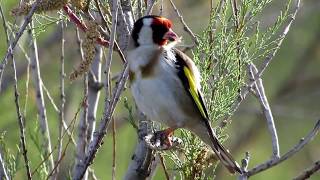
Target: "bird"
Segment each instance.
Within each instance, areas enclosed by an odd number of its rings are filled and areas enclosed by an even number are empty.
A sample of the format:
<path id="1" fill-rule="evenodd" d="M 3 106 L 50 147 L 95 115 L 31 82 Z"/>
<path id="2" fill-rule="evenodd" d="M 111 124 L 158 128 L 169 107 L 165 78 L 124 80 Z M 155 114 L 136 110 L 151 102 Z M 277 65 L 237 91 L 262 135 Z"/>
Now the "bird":
<path id="1" fill-rule="evenodd" d="M 213 150 L 224 166 L 233 174 L 236 172 L 242 174 L 242 170 L 229 152 L 219 141 L 209 122 L 209 117 L 201 91 L 200 79 L 201 79 L 199 71 L 192 59 L 174 46 L 180 41 L 180 37 L 172 30 L 172 22 L 165 17 L 153 15 L 149 15 L 140 18 L 134 23 L 129 42 L 127 53 L 127 59 L 129 66 L 129 79 L 133 98 L 139 110 L 143 112 L 148 119 L 163 124 L 169 128 L 162 131 L 162 134 L 167 137 L 172 136 L 175 130 L 181 128 L 186 129 L 198 137 Z"/>

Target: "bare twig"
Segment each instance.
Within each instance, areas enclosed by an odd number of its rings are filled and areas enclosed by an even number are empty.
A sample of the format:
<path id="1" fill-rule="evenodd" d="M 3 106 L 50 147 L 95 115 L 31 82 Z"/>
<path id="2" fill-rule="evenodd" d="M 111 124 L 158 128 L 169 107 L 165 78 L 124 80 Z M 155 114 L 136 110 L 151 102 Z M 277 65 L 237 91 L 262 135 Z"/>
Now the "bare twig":
<path id="1" fill-rule="evenodd" d="M 93 137 L 93 133 L 95 130 L 96 118 L 96 114 L 98 105 L 98 101 L 100 96 L 100 90 L 102 89 L 103 85 L 101 82 L 101 74 L 102 48 L 100 45 L 96 45 L 96 53 L 93 62 L 91 66 L 91 70 L 89 74 L 89 79 L 88 100 L 88 131 L 87 136 L 88 134 L 87 141 L 89 142 L 91 141 Z"/>
<path id="2" fill-rule="evenodd" d="M 125 83 L 128 77 L 129 71 L 128 64 L 126 63 L 123 71 L 121 77 L 114 88 L 110 103 L 106 98 L 104 113 L 101 123 L 100 123 L 98 132 L 95 134 L 89 146 L 89 149 L 84 161 L 78 169 L 78 173 L 77 175 L 72 178 L 77 180 L 82 178 L 86 170 L 93 160 L 97 151 L 101 145 L 103 139 L 106 133 L 106 129 L 108 126 L 117 102 L 118 102 L 120 95 L 124 88 Z M 112 52 L 115 38 L 116 23 L 117 17 L 118 1 L 114 0 L 113 5 L 113 9 L 115 9 L 114 13 L 113 11 L 112 22 L 113 26 L 111 34 L 110 47 L 110 51 L 108 52 Z"/>
<path id="3" fill-rule="evenodd" d="M 89 145 L 89 149 L 84 162 L 83 162 L 79 168 L 79 173 L 78 175 L 72 178 L 77 180 L 81 178 L 88 167 L 92 162 L 95 156 L 95 155 L 100 147 L 104 137 L 106 133 L 106 129 L 108 126 L 116 105 L 116 104 L 119 100 L 120 95 L 124 88 L 125 83 L 128 77 L 129 71 L 128 63 L 127 65 L 126 63 L 123 71 L 121 77 L 117 83 L 117 85 L 114 89 L 113 94 L 111 98 L 111 102 L 109 107 L 106 107 L 104 114 L 104 115 L 98 129 L 97 133 L 94 134 L 94 138 L 93 139 Z"/>
<path id="4" fill-rule="evenodd" d="M 286 153 L 282 156 L 280 158 L 276 159 L 267 160 L 267 161 L 263 163 L 258 165 L 247 172 L 244 174 L 248 177 L 252 176 L 260 172 L 268 169 L 286 160 L 297 153 L 298 152 L 315 137 L 319 131 L 320 127 L 320 120 L 318 120 L 311 132 L 304 138 L 302 138 L 298 144 L 297 144 Z"/>
<path id="5" fill-rule="evenodd" d="M 118 38 L 119 46 L 122 51 L 126 52 L 129 41 L 130 33 L 132 29 L 133 25 L 132 19 L 125 17 L 129 15 L 131 16 L 131 13 L 125 13 L 123 9 L 122 8 L 122 3 L 128 2 L 130 1 L 121 1 L 121 6 L 119 5 L 117 20 L 117 29 L 116 34 L 117 32 Z M 114 3 L 110 3 L 111 5 Z M 110 2 L 112 2 L 111 0 Z"/>
<path id="6" fill-rule="evenodd" d="M 261 105 L 263 113 L 267 122 L 268 127 L 272 140 L 272 145 L 273 153 L 272 158 L 277 159 L 280 157 L 280 149 L 278 139 L 278 137 L 271 109 L 267 98 L 265 94 L 263 83 L 261 78 L 258 78 L 255 83 L 255 87 L 258 97 L 258 99 Z M 250 78 L 255 79 L 258 72 L 258 71 L 256 67 L 252 62 L 249 66 L 249 74 Z"/>
<path id="7" fill-rule="evenodd" d="M 66 148 L 69 146 L 69 142 L 75 143 L 73 141 L 72 135 L 74 131 L 74 127 L 76 122 L 75 122 L 79 113 L 81 109 L 81 105 L 84 103 L 84 99 L 82 99 L 80 104 L 73 118 L 69 124 L 68 126 L 67 124 L 66 130 L 63 134 L 62 136 L 62 140 L 65 136 L 66 135 L 68 135 L 69 138 L 68 141 Z M 53 152 L 52 150 L 49 155 L 43 158 L 43 159 L 36 167 L 32 172 L 31 175 L 33 176 L 43 164 L 45 162 L 46 162 L 49 157 Z M 58 160 L 55 166 L 51 172 L 49 174 L 47 178 L 47 179 L 51 177 L 59 164 L 60 164 L 65 154 L 64 154 L 66 150 L 65 148 L 62 153 L 61 159 Z M 57 149 L 59 144 L 58 142 L 57 145 L 54 146 L 53 150 Z M 71 127 L 71 135 L 68 134 L 68 132 L 70 129 Z"/>
<path id="8" fill-rule="evenodd" d="M 135 149 L 134 155 L 132 156 L 132 160 L 130 164 L 129 165 L 128 169 L 124 178 L 126 180 L 135 180 L 146 179 L 150 174 L 152 161 L 154 161 L 155 153 L 149 148 L 144 140 L 144 137 L 149 133 L 150 129 L 145 117 L 141 112 L 137 115 L 139 115 L 139 124 L 138 139 L 138 143 Z"/>
<path id="9" fill-rule="evenodd" d="M 0 12 L 3 23 L 3 26 L 6 37 L 7 45 L 8 47 L 10 42 L 9 36 L 7 22 L 3 12 L 2 6 L 0 3 Z M 2 85 L 1 83 L 2 81 L 3 71 L 0 70 L 0 93 L 2 89 Z"/>
<path id="10" fill-rule="evenodd" d="M 63 8 L 63 9 L 68 16 L 69 16 L 70 20 L 74 22 L 78 28 L 85 32 L 87 31 L 87 27 L 76 15 L 68 5 L 64 5 Z M 109 41 L 106 40 L 100 37 L 97 38 L 97 43 L 103 46 L 109 46 Z"/>
<path id="11" fill-rule="evenodd" d="M 300 8 L 300 0 L 296 0 L 296 4 L 295 9 L 288 23 L 285 27 L 283 32 L 282 33 L 279 38 L 280 39 L 277 44 L 273 52 L 267 56 L 267 57 L 264 61 L 259 69 L 259 78 L 272 60 L 281 46 L 283 41 L 287 35 L 294 20 L 295 20 L 297 13 Z"/>
<path id="12" fill-rule="evenodd" d="M 247 171 L 248 163 L 249 165 L 250 155 L 248 151 L 247 153 L 246 151 L 245 156 L 242 160 L 241 167 L 242 172 L 246 172 Z M 238 180 L 247 180 L 248 178 L 246 175 L 242 174 L 240 176 L 239 174 Z"/>
<path id="13" fill-rule="evenodd" d="M 292 179 L 295 180 L 304 180 L 309 178 L 315 173 L 320 170 L 320 160 L 317 161 L 310 167 L 304 170 L 304 171 L 294 178 Z"/>
<path id="14" fill-rule="evenodd" d="M 64 85 L 65 77 L 65 71 L 64 67 L 65 59 L 65 37 L 64 22 L 62 19 L 60 23 L 61 29 L 61 47 L 60 66 L 60 102 L 59 121 L 59 134 L 58 138 L 59 142 L 58 147 L 58 154 L 57 159 L 55 164 L 56 166 L 56 170 L 54 175 L 54 179 L 57 179 L 57 177 L 59 173 L 60 168 L 60 164 L 58 164 L 59 158 L 60 160 L 62 156 L 63 138 L 62 140 L 63 130 L 64 115 L 65 107 L 65 83 Z"/>
<path id="15" fill-rule="evenodd" d="M 116 127 L 115 120 L 116 119 L 112 118 L 112 141 L 113 145 L 111 146 L 113 146 L 112 153 L 112 180 L 116 180 Z"/>
<path id="16" fill-rule="evenodd" d="M 39 116 L 39 121 L 42 136 L 43 140 L 43 146 L 45 150 L 45 155 L 43 156 L 47 157 L 52 150 L 51 145 L 49 129 L 46 112 L 46 109 L 44 101 L 43 93 L 43 89 L 41 84 L 42 80 L 41 79 L 39 62 L 38 53 L 38 49 L 36 39 L 37 38 L 33 38 L 34 33 L 33 24 L 34 23 L 30 22 L 31 26 L 31 30 L 29 31 L 29 35 L 31 39 L 32 44 L 31 51 L 31 68 L 34 82 L 36 91 L 36 98 L 37 108 Z M 49 157 L 49 161 L 48 165 L 49 171 L 51 171 L 54 165 L 53 157 L 51 154 Z"/>
<path id="17" fill-rule="evenodd" d="M 183 25 L 183 29 L 189 34 L 196 45 L 200 44 L 199 43 L 198 39 L 197 38 L 192 31 L 188 26 L 184 20 L 182 15 L 181 15 L 179 11 L 175 5 L 172 0 L 170 0 L 170 2 L 172 6 L 180 20 L 181 24 Z"/>
<path id="18" fill-rule="evenodd" d="M 24 22 L 21 27 L 20 27 L 18 32 L 15 34 L 15 38 L 11 41 L 7 49 L 6 54 L 2 60 L 0 64 L 0 77 L 1 77 L 5 67 L 7 63 L 8 58 L 13 55 L 13 50 L 14 50 L 18 42 L 21 37 L 27 26 L 31 21 L 34 13 L 37 8 L 38 4 L 43 0 L 36 0 L 36 1 L 32 6 L 30 11 L 26 17 L 25 16 Z M 1 80 L 0 82 L 0 87 L 1 85 Z"/>
<path id="19" fill-rule="evenodd" d="M 163 168 L 163 170 L 165 174 L 166 179 L 169 180 L 170 180 L 170 177 L 166 166 L 164 160 L 163 156 L 160 154 L 158 154 L 161 164 L 161 165 Z"/>
<path id="20" fill-rule="evenodd" d="M 78 173 L 77 170 L 79 165 L 84 159 L 86 153 L 87 145 L 87 139 L 88 135 L 87 132 L 88 124 L 87 126 L 88 112 L 88 98 L 87 100 L 88 94 L 88 75 L 86 72 L 84 76 L 84 95 L 85 99 L 82 105 L 83 112 L 82 112 L 78 126 L 78 137 L 75 157 L 76 155 L 76 161 L 74 166 L 73 175 L 74 176 Z M 84 52 L 82 47 L 83 45 L 80 36 L 78 28 L 76 28 L 77 41 L 78 45 L 78 50 L 80 54 L 81 60 L 82 61 L 86 61 L 84 57 Z M 85 180 L 88 178 L 88 173 L 86 172 L 83 178 Z"/>
<path id="21" fill-rule="evenodd" d="M 150 15 L 154 6 L 154 4 L 156 0 L 146 0 L 147 6 L 147 8 L 145 12 L 145 16 L 148 15 Z"/>
<path id="22" fill-rule="evenodd" d="M 42 80 L 41 79 L 41 84 L 44 92 L 45 92 L 46 95 L 53 107 L 56 112 L 59 113 L 60 111 L 58 107 L 54 101 L 53 97 L 51 96 L 49 91 L 44 84 Z"/>
<path id="23" fill-rule="evenodd" d="M 98 13 L 100 14 L 102 21 L 102 22 L 106 28 L 109 34 L 111 33 L 111 31 L 109 27 L 108 26 L 107 27 L 108 23 L 104 15 L 105 13 L 102 11 L 101 6 L 98 0 L 95 0 L 97 9 L 98 9 Z M 124 55 L 117 42 L 117 41 L 116 39 L 114 43 L 115 48 L 120 56 L 123 63 L 125 63 L 125 59 Z M 106 33 L 103 32 L 102 34 L 106 36 L 107 36 Z"/>
<path id="24" fill-rule="evenodd" d="M 26 169 L 26 174 L 28 179 L 30 180 L 32 179 L 31 174 L 28 156 L 27 154 L 26 139 L 25 132 L 25 128 L 24 124 L 25 122 L 24 118 L 25 118 L 21 112 L 21 110 L 19 100 L 18 84 L 17 77 L 17 73 L 15 61 L 14 57 L 12 53 L 12 48 L 9 54 L 8 58 L 12 58 L 12 65 L 14 73 L 14 88 L 15 100 L 16 110 L 18 118 L 18 121 L 20 133 L 20 143 L 24 160 Z M 7 43 L 10 47 L 9 43 L 9 39 L 8 28 L 6 22 L 6 20 L 4 16 L 1 4 L 0 5 L 0 9 L 1 15 L 3 22 L 3 27 L 5 32 Z M 0 152 L 1 168 L 1 173 L 0 178 L 4 177 L 8 180 L 10 179 L 6 171 L 6 169 Z M 3 72 L 0 67 L 0 92 L 1 90 L 1 84 Z"/>
<path id="25" fill-rule="evenodd" d="M 0 179 L 3 179 L 10 180 L 8 175 L 7 172 L 4 160 L 3 161 L 1 150 L 0 153 Z"/>
<path id="26" fill-rule="evenodd" d="M 66 133 L 69 128 L 71 128 L 71 135 L 68 135 L 68 140 L 62 152 L 60 159 L 59 158 L 56 164 L 53 168 L 48 175 L 46 179 L 48 180 L 53 174 L 58 166 L 62 161 L 70 144 L 73 140 L 72 138 L 72 134 L 73 134 L 77 118 L 78 115 L 83 105 L 86 98 L 85 96 L 81 101 L 81 102 L 78 108 L 77 109 L 76 113 L 75 113 L 73 118 L 70 123 L 67 127 L 67 129 L 63 135 L 62 136 L 63 139 L 64 137 L 67 133 Z M 32 174 L 34 174 L 44 161 L 42 161 L 33 172 Z M 57 147 L 56 145 L 54 149 Z"/>
<path id="27" fill-rule="evenodd" d="M 11 55 L 12 61 L 12 65 L 14 72 L 14 88 L 15 100 L 16 110 L 18 117 L 18 122 L 20 130 L 20 140 L 21 144 L 22 152 L 24 158 L 26 170 L 27 176 L 28 179 L 31 180 L 32 179 L 29 162 L 27 152 L 25 131 L 24 120 L 24 116 L 22 115 L 19 100 L 19 95 L 17 81 L 17 77 L 15 60 L 12 54 Z"/>

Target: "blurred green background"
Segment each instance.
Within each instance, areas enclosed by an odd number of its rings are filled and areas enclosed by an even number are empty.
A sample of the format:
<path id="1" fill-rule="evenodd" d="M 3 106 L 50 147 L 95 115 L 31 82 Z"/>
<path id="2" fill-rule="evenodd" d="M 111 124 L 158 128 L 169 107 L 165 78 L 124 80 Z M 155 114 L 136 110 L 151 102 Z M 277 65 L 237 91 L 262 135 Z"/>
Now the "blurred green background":
<path id="1" fill-rule="evenodd" d="M 320 0 L 315 0 L 302 1 L 302 7 L 283 45 L 263 76 L 264 83 L 273 113 L 278 132 L 281 154 L 285 153 L 313 128 L 314 124 L 320 117 Z M 228 129 L 229 139 L 225 142 L 227 146 L 238 161 L 244 156 L 244 152 L 249 151 L 252 157 L 250 161 L 249 168 L 269 158 L 271 154 L 271 139 L 268 132 L 265 121 L 260 111 L 260 105 L 254 97 L 249 96 L 232 118 L 233 122 Z M 55 102 L 59 103 L 59 69 L 60 51 L 59 28 L 53 24 L 38 35 L 39 54 L 41 71 L 44 84 L 54 98 Z M 12 69 L 9 62 L 4 74 L 2 89 L 0 93 L 0 133 L 5 133 L 4 140 L 12 153 L 16 153 L 19 142 L 19 130 L 15 108 L 14 99 Z M 251 180 L 290 179 L 320 158 L 320 137 L 318 136 L 301 151 L 290 159 L 275 167 L 250 178 Z M 123 97 L 117 107 L 115 115 L 116 127 L 117 150 L 116 159 L 117 165 L 116 169 L 117 179 L 122 179 L 130 162 L 137 139 L 136 133 L 130 124 L 126 121 L 127 113 L 124 108 Z M 207 25 L 210 8 L 210 1 L 202 0 L 181 0 L 175 2 L 187 23 L 195 33 L 201 33 Z M 32 171 L 39 164 L 40 160 L 36 146 L 31 139 L 30 134 L 36 134 L 37 120 L 34 85 L 30 81 L 29 92 L 27 97 L 26 120 L 27 147 L 31 162 Z M 108 134 L 101 149 L 100 149 L 92 167 L 99 179 L 111 179 L 112 151 L 112 137 Z M 69 123 L 79 105 L 82 94 L 83 83 L 81 79 L 71 84 L 67 79 L 66 84 L 66 119 Z M 70 74 L 72 70 L 80 61 L 78 50 L 74 47 L 76 37 L 73 24 L 68 24 L 66 38 L 66 73 Z M 16 57 L 21 105 L 24 107 L 26 96 L 27 62 L 23 55 L 17 49 Z M 54 147 L 58 141 L 58 115 L 54 110 L 47 97 L 45 96 L 52 143 Z M 264 12 L 261 18 L 263 26 L 273 23 L 280 10 L 284 5 L 285 1 L 274 1 Z M 188 36 L 183 30 L 171 6 L 165 1 L 164 6 L 164 15 L 176 22 L 173 29 L 184 37 L 183 44 L 191 44 Z M 0 0 L 7 19 L 12 22 L 13 18 L 9 13 L 10 9 L 17 4 L 17 0 Z M 68 153 L 63 162 L 64 166 L 63 170 L 70 168 L 74 160 L 74 147 L 70 146 Z M 0 32 L 0 55 L 2 60 L 6 50 L 5 36 L 1 25 Z M 235 177 L 229 176 L 224 169 L 219 166 L 217 170 L 217 179 L 235 179 Z M 21 160 L 18 172 L 14 179 L 24 179 L 25 171 Z M 116 58 L 112 71 L 115 75 L 119 70 L 120 61 Z M 100 101 L 97 120 L 99 121 L 102 115 L 103 95 Z M 156 179 L 164 179 L 162 169 L 158 168 Z M 130 100 L 130 94 L 127 89 L 122 97 L 127 96 Z M 320 174 L 314 175 L 311 179 L 320 179 Z M 24 42 L 27 38 L 23 37 L 20 42 Z"/>

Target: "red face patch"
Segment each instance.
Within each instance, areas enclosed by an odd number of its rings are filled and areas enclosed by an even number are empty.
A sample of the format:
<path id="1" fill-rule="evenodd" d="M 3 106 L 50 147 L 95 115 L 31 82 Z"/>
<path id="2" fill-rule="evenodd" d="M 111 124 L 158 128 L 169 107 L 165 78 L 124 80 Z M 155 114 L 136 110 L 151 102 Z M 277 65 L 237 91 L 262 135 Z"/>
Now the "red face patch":
<path id="1" fill-rule="evenodd" d="M 151 27 L 153 31 L 153 41 L 157 44 L 161 46 L 166 44 L 167 42 L 167 40 L 163 38 L 166 32 L 167 33 L 169 31 L 172 26 L 172 22 L 170 20 L 163 17 L 153 16 L 153 20 L 151 26 Z"/>
<path id="2" fill-rule="evenodd" d="M 155 17 L 153 20 L 152 24 L 158 26 L 163 26 L 167 28 L 168 29 L 170 29 L 172 27 L 172 23 L 169 19 L 162 17 Z"/>

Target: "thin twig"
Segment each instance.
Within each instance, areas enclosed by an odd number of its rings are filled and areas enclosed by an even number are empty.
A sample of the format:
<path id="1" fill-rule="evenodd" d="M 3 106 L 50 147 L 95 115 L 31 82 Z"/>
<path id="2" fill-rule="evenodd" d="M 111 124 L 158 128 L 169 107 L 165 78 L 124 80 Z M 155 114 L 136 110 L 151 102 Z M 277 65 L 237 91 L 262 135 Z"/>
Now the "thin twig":
<path id="1" fill-rule="evenodd" d="M 116 180 L 116 127 L 115 120 L 116 119 L 112 118 L 112 141 L 113 145 L 111 146 L 113 146 L 112 153 L 112 180 Z"/>
<path id="2" fill-rule="evenodd" d="M 145 136 L 151 131 L 149 126 L 150 126 L 146 118 L 143 114 L 143 113 L 139 111 L 138 114 L 139 122 L 138 139 L 138 143 L 136 146 L 132 160 L 124 177 L 124 180 L 136 180 L 145 179 L 149 176 L 151 171 L 152 171 L 151 167 L 153 167 L 151 165 L 155 158 L 155 154 L 154 151 L 149 148 L 144 139 Z"/>
<path id="3" fill-rule="evenodd" d="M 189 34 L 196 45 L 200 44 L 199 43 L 198 39 L 197 38 L 192 31 L 185 22 L 182 15 L 181 15 L 179 11 L 175 5 L 172 0 L 170 0 L 170 2 L 172 6 L 180 20 L 181 24 L 183 25 L 183 29 Z"/>
<path id="4" fill-rule="evenodd" d="M 104 115 L 98 129 L 97 133 L 94 134 L 94 138 L 93 139 L 89 145 L 89 149 L 84 162 L 83 162 L 79 168 L 79 174 L 76 176 L 72 179 L 79 180 L 83 177 L 84 173 L 88 167 L 92 162 L 97 152 L 100 147 L 104 137 L 106 134 L 106 129 L 108 126 L 115 108 L 116 103 L 119 101 L 120 95 L 124 88 L 125 83 L 128 78 L 129 70 L 128 64 L 125 64 L 125 66 L 120 79 L 119 80 L 116 87 L 114 87 L 113 96 L 112 95 L 110 106 L 105 109 Z"/>
<path id="5" fill-rule="evenodd" d="M 31 68 L 36 91 L 36 98 L 37 108 L 39 116 L 39 121 L 42 136 L 43 140 L 43 144 L 45 155 L 44 154 L 45 157 L 49 155 L 52 150 L 51 145 L 49 128 L 47 118 L 46 111 L 46 107 L 44 102 L 43 89 L 41 82 L 42 82 L 41 78 L 39 62 L 38 54 L 38 50 L 36 38 L 32 37 L 34 36 L 34 31 L 33 24 L 34 23 L 30 22 L 31 26 L 31 30 L 28 30 L 31 41 Z M 54 165 L 53 157 L 51 154 L 49 157 L 48 169 L 51 171 Z"/>
<path id="6" fill-rule="evenodd" d="M 117 20 L 117 31 L 116 31 L 118 39 L 120 49 L 125 52 L 126 52 L 128 44 L 129 44 L 130 34 L 131 31 L 133 26 L 132 18 L 127 17 L 129 14 L 131 17 L 131 13 L 125 13 L 123 9 L 122 8 L 123 4 L 122 3 L 127 3 L 130 1 L 119 1 L 121 2 L 121 5 L 119 5 Z M 111 2 L 113 1 L 109 1 Z M 109 3 L 111 4 L 113 3 Z"/>
<path id="7" fill-rule="evenodd" d="M 129 71 L 128 64 L 126 63 L 121 77 L 114 88 L 113 94 L 111 98 L 111 102 L 109 102 L 106 98 L 104 113 L 103 117 L 99 126 L 98 132 L 94 135 L 94 137 L 89 146 L 89 149 L 84 161 L 78 169 L 78 173 L 77 175 L 72 178 L 78 180 L 82 178 L 88 167 L 92 162 L 100 146 L 105 135 L 107 130 L 106 129 L 108 126 L 117 102 L 119 101 L 119 99 L 120 95 L 124 88 L 125 83 L 128 77 Z M 114 8 L 112 19 L 112 25 L 113 25 L 111 34 L 110 39 L 111 37 L 110 43 L 109 52 L 112 52 L 114 44 L 117 18 L 117 10 L 119 5 L 117 0 L 113 0 L 113 10 Z M 106 91 L 108 91 L 107 88 Z"/>
<path id="8" fill-rule="evenodd" d="M 9 46 L 10 42 L 10 40 L 8 30 L 7 22 L 3 12 L 2 6 L 0 3 L 0 12 L 3 23 L 3 26 L 6 37 L 7 46 Z M 2 83 L 3 72 L 4 71 L 0 72 L 0 93 L 2 89 L 1 81 Z"/>
<path id="9" fill-rule="evenodd" d="M 317 161 L 310 167 L 304 170 L 304 171 L 294 178 L 292 179 L 295 180 L 303 180 L 308 179 L 315 173 L 320 170 L 320 160 Z"/>
<path id="10" fill-rule="evenodd" d="M 93 134 L 95 130 L 96 120 L 96 116 L 100 94 L 100 90 L 102 89 L 103 85 L 101 82 L 101 76 L 102 56 L 102 48 L 100 45 L 96 45 L 96 53 L 93 62 L 91 66 L 91 70 L 89 74 L 89 79 L 88 100 L 88 125 L 87 142 L 91 142 L 92 138 L 93 138 Z"/>
<path id="11" fill-rule="evenodd" d="M 12 61 L 12 65 L 14 72 L 14 88 L 15 100 L 16 110 L 18 117 L 18 121 L 20 132 L 20 140 L 21 144 L 22 152 L 24 158 L 26 170 L 27 176 L 28 179 L 31 180 L 32 178 L 30 168 L 29 161 L 27 153 L 26 138 L 25 134 L 24 117 L 21 112 L 21 110 L 19 100 L 19 95 L 17 81 L 17 77 L 15 60 L 12 54 L 11 55 Z"/>
<path id="12" fill-rule="evenodd" d="M 165 174 L 166 180 L 170 180 L 170 177 L 166 166 L 164 160 L 163 156 L 159 153 L 158 155 L 161 163 L 161 165 Z"/>
<path id="13" fill-rule="evenodd" d="M 12 40 L 7 49 L 6 54 L 2 60 L 0 64 L 0 77 L 1 77 L 8 60 L 9 57 L 12 56 L 14 50 L 18 42 L 21 37 L 27 26 L 31 21 L 34 13 L 37 8 L 38 4 L 43 0 L 36 0 L 36 1 L 32 6 L 30 11 L 26 17 L 25 16 L 24 22 L 21 27 L 20 27 L 18 32 L 15 34 L 15 38 Z M 0 87 L 1 85 L 1 80 L 0 82 Z"/>
<path id="14" fill-rule="evenodd" d="M 320 127 L 320 120 L 318 120 L 311 132 L 304 138 L 302 138 L 298 144 L 297 144 L 286 153 L 278 159 L 274 159 L 268 160 L 267 161 L 263 163 L 258 165 L 247 172 L 244 174 L 248 177 L 252 176 L 260 172 L 268 169 L 286 160 L 294 155 L 298 152 L 306 145 L 316 136 L 319 131 Z"/>
<path id="15" fill-rule="evenodd" d="M 261 76 L 265 70 L 276 54 L 282 44 L 283 41 L 287 35 L 294 20 L 295 20 L 297 13 L 300 8 L 300 0 L 296 0 L 296 4 L 295 9 L 288 23 L 285 27 L 283 32 L 282 33 L 279 37 L 280 40 L 278 42 L 273 52 L 267 56 L 265 60 L 263 62 L 260 68 L 259 69 L 259 77 L 261 77 Z"/>
<path id="16" fill-rule="evenodd" d="M 10 180 L 8 175 L 7 172 L 6 168 L 5 163 L 2 157 L 1 150 L 0 152 L 0 177 L 1 179 L 4 178 L 7 180 Z"/>
<path id="17" fill-rule="evenodd" d="M 147 6 L 147 8 L 145 12 L 145 16 L 148 15 L 150 15 L 154 6 L 154 3 L 157 1 L 155 0 L 146 0 Z"/>
<path id="18" fill-rule="evenodd" d="M 58 164 L 59 158 L 60 160 L 62 156 L 63 138 L 62 140 L 63 130 L 64 115 L 65 107 L 65 100 L 66 102 L 65 95 L 65 69 L 64 65 L 65 61 L 65 35 L 64 20 L 61 20 L 60 24 L 61 30 L 61 47 L 60 66 L 60 102 L 59 121 L 59 133 L 58 138 L 59 142 L 58 147 L 58 153 L 57 159 L 55 164 L 56 168 L 55 174 L 54 175 L 54 179 L 57 179 L 57 177 L 59 173 L 60 168 L 60 164 Z M 62 17 L 62 15 L 59 16 Z"/>
<path id="19" fill-rule="evenodd" d="M 63 8 L 63 9 L 68 16 L 69 16 L 70 20 L 74 22 L 78 28 L 85 32 L 87 31 L 87 27 L 86 26 L 76 15 L 68 5 L 64 5 Z M 109 41 L 106 40 L 100 37 L 97 38 L 97 43 L 103 46 L 108 47 L 109 45 Z"/>
<path id="20" fill-rule="evenodd" d="M 76 161 L 74 166 L 73 175 L 74 176 L 78 173 L 77 170 L 79 165 L 84 159 L 86 153 L 87 145 L 87 139 L 88 135 L 87 133 L 88 127 L 87 123 L 88 117 L 88 98 L 87 100 L 88 94 L 88 73 L 85 73 L 84 78 L 84 95 L 85 99 L 82 105 L 83 111 L 81 115 L 80 120 L 78 126 L 78 137 L 76 151 L 75 157 L 76 155 Z M 81 61 L 85 61 L 83 47 L 82 40 L 80 36 L 78 28 L 76 28 L 77 41 L 78 45 L 78 50 L 80 54 L 81 60 Z M 87 171 L 82 179 L 86 180 L 88 176 Z"/>
<path id="21" fill-rule="evenodd" d="M 271 109 L 267 98 L 265 94 L 263 83 L 261 78 L 258 78 L 255 83 L 255 87 L 258 97 L 258 99 L 261 105 L 263 113 L 267 122 L 268 127 L 272 140 L 272 147 L 273 153 L 272 158 L 277 159 L 280 157 L 280 149 L 278 139 L 278 137 L 274 121 Z M 250 78 L 255 79 L 258 72 L 257 68 L 256 67 L 252 62 L 249 66 L 249 74 Z"/>
<path id="22" fill-rule="evenodd" d="M 74 143 L 74 141 L 72 137 L 74 131 L 74 127 L 77 119 L 77 117 L 81 109 L 81 104 L 82 106 L 84 102 L 84 98 L 83 98 L 80 103 L 79 107 L 77 108 L 76 112 L 73 117 L 73 118 L 69 124 L 70 125 L 66 125 L 66 129 L 64 133 L 62 135 L 62 139 L 66 136 L 64 135 L 68 135 L 69 139 L 67 144 L 70 142 Z M 53 151 L 57 149 L 59 145 L 59 143 L 57 143 L 54 147 L 52 152 L 47 156 L 43 158 L 43 159 L 36 167 L 32 172 L 31 175 L 33 176 L 48 158 L 53 152 Z M 66 149 L 62 151 L 62 154 L 61 159 L 59 159 L 52 171 L 51 171 L 47 177 L 47 179 L 51 177 L 54 171 L 56 170 L 57 166 L 58 165 L 60 164 L 64 156 Z M 71 134 L 68 133 L 71 128 Z M 67 147 L 69 146 L 65 146 Z"/>
<path id="23" fill-rule="evenodd" d="M 48 175 L 46 179 L 48 179 L 52 176 L 55 171 L 57 167 L 62 161 L 70 144 L 72 141 L 72 135 L 74 131 L 77 118 L 78 115 L 83 105 L 86 98 L 85 96 L 81 101 L 79 106 L 73 118 L 67 128 L 67 130 L 69 130 L 70 127 L 72 127 L 71 130 L 71 135 L 68 135 L 68 137 L 69 137 L 64 149 L 63 150 L 60 159 L 59 158 L 56 164 L 53 168 Z M 42 161 L 33 172 L 32 174 L 34 174 L 37 170 L 42 164 L 45 161 Z M 65 131 L 65 132 L 62 136 L 63 139 L 64 137 L 67 133 L 66 133 L 67 131 Z M 57 146 L 56 145 L 54 149 L 56 149 Z"/>
<path id="24" fill-rule="evenodd" d="M 246 151 L 245 156 L 242 160 L 241 167 L 242 172 L 246 172 L 247 171 L 248 163 L 249 165 L 250 155 L 248 151 L 247 153 Z M 246 175 L 242 174 L 240 176 L 239 174 L 238 180 L 247 180 L 248 178 Z"/>
<path id="25" fill-rule="evenodd" d="M 53 107 L 56 112 L 59 113 L 60 111 L 55 102 L 54 101 L 53 97 L 51 96 L 49 91 L 44 84 L 42 80 L 41 79 L 41 84 L 44 91 L 46 95 Z"/>
<path id="26" fill-rule="evenodd" d="M 20 133 L 20 143 L 22 150 L 22 152 L 24 159 L 26 170 L 27 177 L 29 180 L 32 179 L 31 174 L 28 156 L 27 154 L 26 139 L 25 132 L 25 128 L 24 124 L 25 124 L 24 116 L 21 112 L 21 110 L 19 100 L 18 84 L 17 77 L 17 73 L 15 61 L 15 60 L 11 51 L 8 58 L 12 58 L 12 65 L 14 73 L 14 88 L 15 100 L 16 110 L 18 117 L 18 121 Z M 0 3 L 0 9 L 1 15 L 3 22 L 3 26 L 6 37 L 7 44 L 9 45 L 9 39 L 8 28 L 4 14 L 3 13 L 2 6 Z M 8 175 L 0 152 L 1 168 L 1 172 L 0 179 L 4 176 L 7 180 L 11 179 Z M 0 72 L 0 92 L 1 90 L 1 84 L 3 72 L 4 71 Z"/>
<path id="27" fill-rule="evenodd" d="M 98 0 L 95 0 L 95 3 L 98 10 L 99 15 L 101 16 L 102 22 L 106 28 L 109 34 L 111 33 L 111 31 L 109 27 L 108 26 L 107 27 L 108 23 L 104 15 L 105 14 L 102 10 L 101 6 Z M 119 46 L 117 41 L 116 39 L 114 43 L 115 48 L 120 56 L 123 63 L 125 63 L 125 59 L 124 55 Z M 103 32 L 103 33 L 105 36 L 107 35 Z"/>

